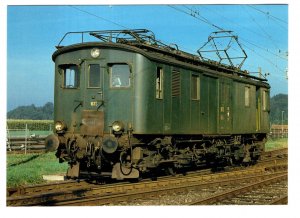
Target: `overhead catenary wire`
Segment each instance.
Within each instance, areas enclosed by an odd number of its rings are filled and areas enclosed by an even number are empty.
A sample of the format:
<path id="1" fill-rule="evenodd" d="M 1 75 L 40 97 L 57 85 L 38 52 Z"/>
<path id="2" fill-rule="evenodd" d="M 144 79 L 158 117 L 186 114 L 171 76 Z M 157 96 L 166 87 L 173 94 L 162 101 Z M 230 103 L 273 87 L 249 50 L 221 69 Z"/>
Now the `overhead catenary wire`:
<path id="1" fill-rule="evenodd" d="M 262 55 L 256 52 L 255 53 L 255 49 L 254 51 L 253 49 L 249 47 L 244 44 L 243 45 L 243 46 L 250 50 L 257 55 L 264 59 L 272 65 L 278 70 L 284 72 L 286 71 L 280 68 L 270 60 Z"/>
<path id="2" fill-rule="evenodd" d="M 242 26 L 239 24 L 231 20 L 224 16 L 220 13 L 217 11 L 210 8 L 204 7 L 205 8 L 211 11 L 212 11 L 212 9 L 214 14 L 218 14 L 218 15 L 226 20 L 231 23 L 244 29 L 248 31 L 256 34 L 260 35 L 262 34 L 260 34 L 255 31 L 251 29 L 246 27 L 247 26 Z M 242 40 L 254 46 L 271 54 L 284 60 L 287 60 L 287 57 L 285 56 L 280 56 L 280 55 L 273 52 L 261 46 L 259 46 L 248 40 L 242 37 L 238 37 Z"/>
<path id="3" fill-rule="evenodd" d="M 246 11 L 248 15 L 251 19 L 258 27 L 266 37 L 266 38 L 272 42 L 276 49 L 278 49 L 280 52 L 280 49 L 277 44 L 273 39 L 271 35 L 267 33 L 267 31 L 259 24 L 260 23 L 256 21 L 254 17 L 250 14 L 246 8 L 245 6 L 245 11 Z"/>
<path id="4" fill-rule="evenodd" d="M 245 42 L 251 44 L 253 46 L 257 47 L 257 48 L 262 50 L 282 59 L 286 60 L 288 59 L 284 56 L 281 56 L 265 48 L 254 43 L 243 37 L 239 36 L 239 40 L 240 39 Z M 250 29 L 246 27 L 240 25 L 230 20 L 221 14 L 214 10 L 214 14 L 216 12 L 218 15 L 230 22 L 236 25 L 249 31 L 262 36 L 262 34 L 258 33 L 257 32 Z M 211 22 L 206 19 L 206 22 L 204 23 L 211 24 Z M 220 27 L 218 27 L 219 30 L 224 31 L 224 29 Z M 196 15 L 192 16 L 193 17 L 201 13 L 195 13 L 195 14 Z M 186 14 L 191 15 L 191 14 L 184 11 Z M 191 10 L 193 10 L 189 8 L 185 6 L 187 9 Z M 262 37 L 266 38 L 265 36 Z M 280 50 L 279 48 L 276 49 Z M 179 11 L 181 11 L 180 9 Z M 216 26 L 215 24 L 214 26 Z M 269 39 L 268 37 L 267 39 Z"/>
<path id="5" fill-rule="evenodd" d="M 96 15 L 90 12 L 79 8 L 71 5 L 68 6 L 70 7 L 77 10 L 81 12 L 97 18 L 113 24 L 120 27 L 127 29 L 131 29 L 130 28 L 120 24 L 116 22 L 110 20 L 106 18 L 102 17 L 98 15 Z M 182 48 L 187 49 L 185 50 L 191 52 L 189 53 L 193 53 L 195 52 L 191 50 L 181 46 Z"/>
<path id="6" fill-rule="evenodd" d="M 170 5 L 167 5 L 170 7 L 176 10 L 185 14 L 193 17 L 199 20 L 216 28 L 221 31 L 224 31 L 224 29 L 214 24 L 207 19 L 205 17 L 205 19 L 197 17 L 198 14 L 196 13 L 193 14 L 193 13 L 186 12 L 186 11 L 175 7 Z M 286 59 L 285 60 L 287 59 L 280 56 L 269 51 L 269 50 L 255 44 L 241 37 L 239 37 L 239 38 L 248 43 L 251 44 L 251 45 L 266 51 L 267 52 L 282 59 Z M 285 71 L 281 69 L 275 64 L 264 56 L 256 52 L 252 49 L 250 50 L 265 60 L 273 66 L 278 70 L 283 71 L 283 72 Z M 244 45 L 246 48 L 250 49 L 249 47 Z"/>
<path id="7" fill-rule="evenodd" d="M 110 20 L 105 18 L 98 15 L 96 15 L 92 13 L 87 11 L 71 5 L 68 6 L 70 7 L 81 12 L 85 13 L 89 15 L 105 21 L 113 24 L 120 27 L 127 29 L 129 29 L 129 28 L 125 26 Z"/>
<path id="8" fill-rule="evenodd" d="M 279 27 L 285 30 L 288 30 L 287 26 L 286 28 L 287 22 L 282 20 L 284 22 L 279 22 L 275 19 L 270 16 L 269 12 L 265 12 L 256 8 L 253 6 L 248 5 L 248 7 L 254 10 L 259 13 L 262 13 L 269 18 L 272 18 L 269 20 L 271 20 Z"/>
<path id="9" fill-rule="evenodd" d="M 199 17 L 198 17 L 195 15 L 189 13 L 185 11 L 175 7 L 171 5 L 167 5 L 170 7 L 180 12 L 184 13 L 197 19 L 210 25 L 214 27 L 220 31 L 226 31 L 226 30 L 212 23 L 207 19 L 199 14 L 197 14 Z M 188 8 L 187 6 L 184 7 Z M 199 18 L 200 16 L 201 18 Z"/>
<path id="10" fill-rule="evenodd" d="M 174 6 L 170 5 L 167 5 L 170 7 L 176 10 L 186 14 L 195 18 L 203 22 L 208 24 L 221 31 L 225 31 L 226 30 L 210 22 L 205 18 L 206 19 L 200 18 L 185 11 Z"/>
<path id="11" fill-rule="evenodd" d="M 288 24 L 286 21 L 272 15 L 268 12 L 264 12 L 263 10 L 257 8 L 252 5 L 246 5 L 249 7 L 262 13 L 268 16 L 269 17 L 270 17 L 285 24 Z"/>

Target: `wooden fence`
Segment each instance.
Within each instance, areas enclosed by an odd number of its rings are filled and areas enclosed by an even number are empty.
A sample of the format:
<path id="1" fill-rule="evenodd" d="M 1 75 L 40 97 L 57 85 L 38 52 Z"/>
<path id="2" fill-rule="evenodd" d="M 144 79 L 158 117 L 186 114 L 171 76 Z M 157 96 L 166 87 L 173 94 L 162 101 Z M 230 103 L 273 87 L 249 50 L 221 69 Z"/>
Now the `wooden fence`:
<path id="1" fill-rule="evenodd" d="M 270 137 L 275 138 L 287 138 L 288 136 L 288 125 L 273 125 L 275 124 L 271 125 L 270 133 Z"/>

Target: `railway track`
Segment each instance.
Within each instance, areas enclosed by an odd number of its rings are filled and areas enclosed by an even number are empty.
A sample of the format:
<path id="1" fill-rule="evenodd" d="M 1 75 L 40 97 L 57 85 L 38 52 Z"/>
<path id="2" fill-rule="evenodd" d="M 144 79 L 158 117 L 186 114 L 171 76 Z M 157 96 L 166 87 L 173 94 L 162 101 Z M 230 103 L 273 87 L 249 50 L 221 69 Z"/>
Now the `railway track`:
<path id="1" fill-rule="evenodd" d="M 285 169 L 277 164 L 278 168 L 274 166 L 266 169 L 265 173 L 260 173 L 253 175 L 238 176 L 234 176 L 234 174 L 227 179 L 223 179 L 199 184 L 193 187 L 186 187 L 174 189 L 171 195 L 165 194 L 163 192 L 156 197 L 151 199 L 149 197 L 148 199 L 144 198 L 138 201 L 127 203 L 121 205 L 197 205 L 199 204 L 210 205 L 214 203 L 216 204 L 227 205 L 239 204 L 240 205 L 245 204 L 249 205 L 262 204 L 287 204 L 287 181 L 285 180 L 287 177 L 287 173 Z M 222 196 L 226 193 L 236 189 L 239 190 L 238 187 L 246 186 L 250 183 L 256 183 L 258 180 L 261 183 L 256 185 L 260 187 L 266 182 L 270 180 L 274 178 L 272 177 L 283 179 L 283 185 L 279 186 L 278 184 L 273 186 L 268 186 L 270 188 L 268 190 L 257 192 L 257 197 L 253 194 L 248 195 L 248 201 L 232 201 L 216 201 L 218 200 L 217 196 L 221 195 Z M 216 196 L 216 199 L 213 203 L 208 201 L 204 201 L 201 203 L 202 200 L 209 198 Z M 239 192 L 241 193 L 240 198 L 247 198 L 243 194 L 243 192 Z M 271 203 L 269 199 L 274 199 Z M 261 199 L 258 201 L 256 198 Z M 263 190 L 267 186 L 264 186 Z M 266 197 L 268 193 L 268 197 Z"/>
<path id="2" fill-rule="evenodd" d="M 214 204 L 223 205 L 232 205 L 236 204 L 240 205 L 259 204 L 257 205 L 270 204 L 287 204 L 287 172 L 271 174 L 264 178 L 256 177 L 259 181 L 256 180 L 252 181 L 247 181 L 240 183 L 236 186 L 228 187 L 224 188 L 224 190 L 206 198 L 190 202 L 189 205 L 210 205 Z"/>
<path id="3" fill-rule="evenodd" d="M 267 159 L 273 157 L 287 157 L 288 153 L 288 148 L 283 148 L 281 149 L 272 150 L 268 151 L 265 151 L 262 156 L 261 159 Z"/>
<path id="4" fill-rule="evenodd" d="M 212 190 L 212 187 L 218 187 L 238 181 L 241 182 L 257 181 L 258 177 L 264 179 L 273 175 L 278 174 L 278 170 L 281 172 L 286 172 L 287 160 L 281 159 L 274 164 L 274 162 L 267 163 L 263 166 L 255 166 L 243 169 L 226 172 L 209 174 L 194 173 L 185 176 L 179 175 L 172 177 L 163 177 L 155 181 L 148 180 L 137 183 L 123 183 L 100 185 L 90 184 L 84 181 L 78 183 L 74 182 L 66 182 L 58 184 L 49 184 L 42 188 L 44 186 L 36 187 L 28 187 L 18 190 L 8 190 L 7 205 L 12 206 L 57 205 L 55 206 L 78 205 L 139 205 L 147 199 L 156 199 L 176 193 L 176 195 L 183 193 L 196 193 L 195 189 L 203 191 L 196 191 L 203 194 L 205 190 Z M 186 202 L 180 202 L 180 204 L 186 204 Z"/>

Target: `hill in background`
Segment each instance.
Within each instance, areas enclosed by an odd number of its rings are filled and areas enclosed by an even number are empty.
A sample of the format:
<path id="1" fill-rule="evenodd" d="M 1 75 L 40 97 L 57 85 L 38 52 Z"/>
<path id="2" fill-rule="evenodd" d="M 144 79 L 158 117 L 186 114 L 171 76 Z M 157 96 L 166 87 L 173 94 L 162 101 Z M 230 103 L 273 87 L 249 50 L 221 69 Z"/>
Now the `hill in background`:
<path id="1" fill-rule="evenodd" d="M 21 119 L 44 120 L 53 120 L 53 112 L 54 108 L 53 103 L 49 102 L 44 105 L 45 106 L 39 107 L 37 107 L 33 104 L 29 106 L 20 106 L 15 109 L 12 110 L 7 113 L 7 118 L 10 119 Z M 274 96 L 273 96 L 270 101 L 271 112 L 270 113 L 270 120 L 271 124 L 281 124 L 282 120 L 284 124 L 288 124 L 288 95 L 284 94 L 279 94 Z"/>
<path id="2" fill-rule="evenodd" d="M 271 124 L 281 124 L 283 120 L 283 124 L 288 124 L 288 95 L 284 94 L 278 94 L 274 96 L 273 96 L 270 101 L 270 110 L 271 108 L 270 115 L 270 120 Z"/>
<path id="3" fill-rule="evenodd" d="M 53 103 L 49 102 L 44 105 L 45 106 L 37 107 L 33 104 L 29 106 L 20 106 L 12 110 L 7 113 L 7 119 L 22 119 L 41 120 L 53 120 L 53 115 L 54 107 Z"/>

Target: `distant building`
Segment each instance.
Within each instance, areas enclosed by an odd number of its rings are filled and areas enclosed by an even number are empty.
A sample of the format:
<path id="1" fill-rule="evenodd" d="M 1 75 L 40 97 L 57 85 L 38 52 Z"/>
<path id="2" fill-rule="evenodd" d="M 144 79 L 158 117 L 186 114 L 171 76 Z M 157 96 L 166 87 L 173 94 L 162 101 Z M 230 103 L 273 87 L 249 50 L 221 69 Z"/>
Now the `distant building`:
<path id="1" fill-rule="evenodd" d="M 272 137 L 288 137 L 288 125 L 277 125 L 273 124 L 272 126 L 271 124 L 270 135 Z"/>

